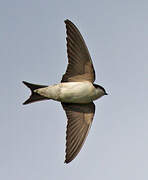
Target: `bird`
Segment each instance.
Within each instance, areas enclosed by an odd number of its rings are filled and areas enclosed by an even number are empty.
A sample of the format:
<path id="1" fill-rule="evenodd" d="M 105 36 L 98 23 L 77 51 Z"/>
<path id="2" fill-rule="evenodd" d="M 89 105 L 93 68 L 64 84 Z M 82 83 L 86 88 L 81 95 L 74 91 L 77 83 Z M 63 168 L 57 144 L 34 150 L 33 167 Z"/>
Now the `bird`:
<path id="1" fill-rule="evenodd" d="M 66 71 L 62 78 L 61 82 L 57 84 L 51 85 L 42 85 L 34 84 L 24 81 L 23 82 L 31 91 L 30 97 L 23 103 L 24 105 L 32 103 L 39 101 L 48 100 L 54 100 L 60 102 L 66 114 L 67 118 L 66 142 L 65 159 L 65 163 L 70 163 L 77 155 L 80 151 L 84 143 L 87 136 L 93 120 L 95 112 L 95 105 L 93 101 L 107 94 L 106 90 L 100 85 L 94 83 L 95 79 L 95 72 L 91 57 L 89 53 L 88 49 L 82 36 L 80 32 L 76 26 L 70 20 L 66 19 L 65 21 L 66 29 L 66 43 L 67 49 L 68 63 Z"/>

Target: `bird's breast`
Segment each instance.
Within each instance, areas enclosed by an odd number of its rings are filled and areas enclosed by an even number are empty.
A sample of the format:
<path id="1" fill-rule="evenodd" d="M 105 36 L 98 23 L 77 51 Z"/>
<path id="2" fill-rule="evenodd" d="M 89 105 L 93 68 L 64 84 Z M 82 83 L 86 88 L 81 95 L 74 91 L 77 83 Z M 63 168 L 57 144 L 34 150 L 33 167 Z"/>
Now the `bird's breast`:
<path id="1" fill-rule="evenodd" d="M 95 98 L 96 100 L 96 93 L 95 88 L 91 82 L 86 81 L 84 82 L 75 82 L 61 83 L 59 84 L 60 88 L 59 100 L 58 98 L 58 100 L 62 102 L 73 103 L 87 103 L 92 102 Z"/>

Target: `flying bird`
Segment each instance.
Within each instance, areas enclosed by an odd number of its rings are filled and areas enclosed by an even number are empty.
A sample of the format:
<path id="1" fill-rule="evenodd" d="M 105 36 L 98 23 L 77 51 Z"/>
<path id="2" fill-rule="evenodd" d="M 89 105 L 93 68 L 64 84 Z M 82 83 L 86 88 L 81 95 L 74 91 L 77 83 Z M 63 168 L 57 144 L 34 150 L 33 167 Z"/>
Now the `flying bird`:
<path id="1" fill-rule="evenodd" d="M 80 32 L 76 26 L 69 20 L 65 20 L 67 38 L 66 36 L 67 45 L 68 65 L 65 73 L 62 78 L 61 82 L 59 84 L 51 85 L 50 86 L 33 84 L 23 81 L 24 84 L 31 90 L 31 94 L 29 98 L 23 104 L 27 104 L 39 101 L 53 99 L 51 100 L 59 101 L 64 109 L 68 120 L 67 124 L 66 139 L 66 152 L 65 163 L 71 162 L 77 155 L 81 149 L 87 136 L 89 130 L 91 126 L 95 112 L 95 105 L 93 101 L 107 94 L 104 88 L 100 85 L 94 84 L 95 78 L 95 72 L 91 58 L 88 50 L 84 40 Z"/>

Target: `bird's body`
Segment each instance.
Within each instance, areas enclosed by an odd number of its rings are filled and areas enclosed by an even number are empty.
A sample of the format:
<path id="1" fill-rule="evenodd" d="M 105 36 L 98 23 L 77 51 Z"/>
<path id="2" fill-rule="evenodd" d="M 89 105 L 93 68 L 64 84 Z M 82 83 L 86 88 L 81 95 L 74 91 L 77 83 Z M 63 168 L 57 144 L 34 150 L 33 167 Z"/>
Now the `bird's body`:
<path id="1" fill-rule="evenodd" d="M 94 86 L 91 82 L 87 81 L 82 81 L 84 82 L 73 82 L 61 83 L 57 84 L 42 88 L 40 88 L 34 91 L 35 92 L 47 98 L 51 99 L 65 103 L 77 103 L 84 104 L 89 103 L 97 99 L 102 96 L 103 96 L 103 94 L 102 90 L 99 89 Z"/>
<path id="2" fill-rule="evenodd" d="M 84 40 L 82 36 L 76 26 L 70 21 L 66 20 L 65 22 L 67 31 L 66 30 L 67 36 L 67 44 L 68 64 L 66 72 L 62 78 L 61 83 L 49 86 L 32 84 L 24 81 L 23 82 L 26 86 L 30 88 L 31 92 L 31 97 L 22 104 L 27 104 L 39 101 L 52 99 L 53 100 L 61 102 L 63 109 L 65 110 L 68 121 L 67 125 L 66 138 L 66 157 L 65 162 L 68 163 L 72 161 L 76 156 L 79 152 L 86 139 L 87 135 L 92 123 L 95 112 L 95 105 L 93 101 L 107 94 L 104 88 L 100 85 L 94 84 L 95 78 L 95 72 L 91 58 L 88 50 Z"/>

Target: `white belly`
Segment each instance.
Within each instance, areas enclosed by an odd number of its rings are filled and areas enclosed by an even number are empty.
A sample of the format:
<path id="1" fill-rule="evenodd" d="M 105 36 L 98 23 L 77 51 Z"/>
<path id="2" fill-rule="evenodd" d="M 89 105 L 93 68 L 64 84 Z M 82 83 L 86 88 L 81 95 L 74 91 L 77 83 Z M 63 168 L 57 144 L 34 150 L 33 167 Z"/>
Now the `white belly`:
<path id="1" fill-rule="evenodd" d="M 43 96 L 47 97 L 50 99 L 51 99 L 62 102 L 71 103 L 88 103 L 93 101 L 94 100 L 99 98 L 100 96 L 101 95 L 97 93 L 97 89 L 95 88 L 91 82 L 87 81 L 83 82 L 73 82 L 61 83 L 56 85 L 50 86 L 36 90 L 36 92 Z"/>
<path id="2" fill-rule="evenodd" d="M 92 96 L 94 96 L 94 90 L 95 90 L 93 85 L 91 84 L 93 83 L 87 82 L 72 82 L 68 83 L 61 83 L 61 88 L 59 100 L 63 102 L 74 103 L 87 103 L 92 101 Z"/>

